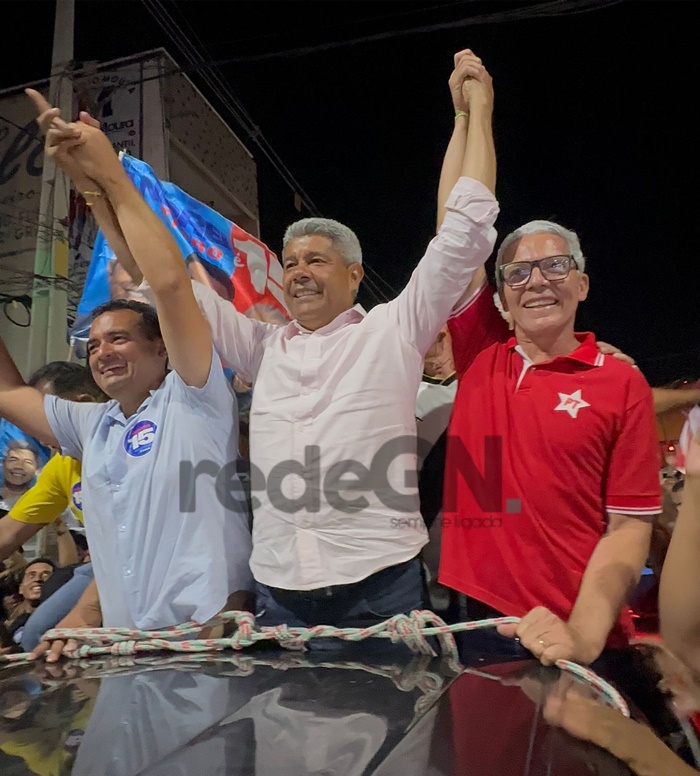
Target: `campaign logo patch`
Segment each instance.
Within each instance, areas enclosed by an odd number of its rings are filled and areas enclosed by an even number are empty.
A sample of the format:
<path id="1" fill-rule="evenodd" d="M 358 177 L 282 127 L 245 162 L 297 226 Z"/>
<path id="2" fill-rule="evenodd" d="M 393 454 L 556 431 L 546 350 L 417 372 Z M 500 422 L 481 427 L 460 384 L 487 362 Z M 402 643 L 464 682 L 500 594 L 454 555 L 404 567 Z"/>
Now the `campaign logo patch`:
<path id="1" fill-rule="evenodd" d="M 81 481 L 77 481 L 73 486 L 71 491 L 73 504 L 78 511 L 82 511 L 82 492 Z"/>
<path id="2" fill-rule="evenodd" d="M 84 734 L 84 730 L 80 729 L 74 729 L 69 732 L 64 742 L 64 749 L 69 750 L 73 749 L 77 749 L 80 745 L 82 741 Z"/>
<path id="3" fill-rule="evenodd" d="M 137 423 L 127 434 L 124 441 L 125 450 L 130 456 L 139 457 L 145 455 L 151 450 L 155 437 L 157 427 L 152 421 L 144 420 Z"/>

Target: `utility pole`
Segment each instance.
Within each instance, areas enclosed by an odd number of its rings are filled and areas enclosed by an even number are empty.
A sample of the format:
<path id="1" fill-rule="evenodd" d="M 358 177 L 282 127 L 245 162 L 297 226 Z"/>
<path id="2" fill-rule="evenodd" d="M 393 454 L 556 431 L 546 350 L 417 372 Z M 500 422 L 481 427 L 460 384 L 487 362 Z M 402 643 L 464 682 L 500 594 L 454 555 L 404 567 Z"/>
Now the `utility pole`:
<path id="1" fill-rule="evenodd" d="M 35 275 L 44 276 L 48 280 L 34 279 L 28 361 L 29 372 L 49 361 L 66 359 L 68 352 L 67 335 L 67 294 L 65 286 L 60 290 L 56 287 L 56 278 L 67 278 L 69 250 L 68 236 L 70 204 L 70 183 L 52 161 L 44 157 L 39 214 L 40 227 L 38 232 L 34 271 Z M 74 0 L 56 0 L 51 73 L 48 98 L 52 105 L 59 107 L 64 118 L 72 119 L 73 91 L 70 70 L 74 55 Z"/>

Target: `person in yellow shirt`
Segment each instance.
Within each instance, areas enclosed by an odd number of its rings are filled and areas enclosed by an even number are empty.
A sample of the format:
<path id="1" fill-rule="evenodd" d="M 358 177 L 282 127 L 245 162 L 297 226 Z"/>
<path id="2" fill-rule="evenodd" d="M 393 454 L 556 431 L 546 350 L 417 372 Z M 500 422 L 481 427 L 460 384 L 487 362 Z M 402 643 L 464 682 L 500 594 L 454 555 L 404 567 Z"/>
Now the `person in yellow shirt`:
<path id="1" fill-rule="evenodd" d="M 81 494 L 81 465 L 79 461 L 56 453 L 42 470 L 35 485 L 20 498 L 7 514 L 0 519 L 0 562 L 21 548 L 23 544 L 47 525 L 55 521 L 68 508 L 82 524 L 83 520 Z M 36 645 L 44 632 L 57 624 L 73 607 L 93 577 L 91 564 L 85 563 L 74 567 L 72 578 L 36 609 L 22 632 L 22 647 L 29 652 Z M 89 369 L 80 367 L 67 377 L 61 386 L 56 386 L 56 394 L 62 398 L 77 401 L 103 401 L 107 399 L 96 384 Z M 12 381 L 19 385 L 24 384 L 10 357 L 0 339 L 1 364 L 6 364 L 2 378 L 4 382 Z"/>
<path id="2" fill-rule="evenodd" d="M 20 498 L 5 517 L 0 519 L 0 557 L 4 556 L 3 545 L 4 532 L 3 524 L 8 518 L 28 526 L 39 526 L 39 530 L 52 522 L 67 509 L 83 524 L 81 493 L 81 462 L 67 456 L 56 454 L 49 461 L 42 470 L 34 486 Z"/>
<path id="3" fill-rule="evenodd" d="M 7 515 L 0 519 L 0 562 L 8 557 L 46 525 L 51 523 L 68 508 L 82 523 L 82 505 L 80 495 L 80 462 L 65 456 L 54 455 L 42 470 L 35 485 L 17 501 Z M 89 369 L 82 366 L 65 379 L 63 385 L 57 387 L 56 394 L 62 398 L 77 401 L 103 401 L 107 399 L 96 384 Z M 24 384 L 20 375 L 16 370 L 3 344 L 0 339 L 1 364 L 6 364 L 2 378 L 5 383 L 11 381 L 19 385 Z"/>

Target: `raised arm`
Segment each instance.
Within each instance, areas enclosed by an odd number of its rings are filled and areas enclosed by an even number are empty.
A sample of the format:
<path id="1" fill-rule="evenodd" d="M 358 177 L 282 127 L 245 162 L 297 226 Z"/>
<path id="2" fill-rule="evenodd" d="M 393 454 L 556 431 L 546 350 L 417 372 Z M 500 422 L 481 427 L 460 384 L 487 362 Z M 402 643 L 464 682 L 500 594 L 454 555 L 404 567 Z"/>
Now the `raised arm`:
<path id="1" fill-rule="evenodd" d="M 171 365 L 186 384 L 201 388 L 206 384 L 211 368 L 213 348 L 210 330 L 200 311 L 192 290 L 192 285 L 179 248 L 169 231 L 147 204 L 130 180 L 113 151 L 108 139 L 98 130 L 90 129 L 86 145 L 75 151 L 81 157 L 93 153 L 91 144 L 94 145 L 94 174 L 107 193 L 132 254 L 154 293 L 161 329 Z"/>
<path id="2" fill-rule="evenodd" d="M 492 159 L 488 147 L 490 141 L 492 153 L 493 145 L 489 132 L 493 92 L 490 79 L 484 70 L 483 81 L 472 81 L 479 95 L 470 97 L 470 127 L 467 138 L 467 157 L 463 161 L 460 177 L 447 198 L 444 206 L 445 214 L 440 228 L 401 294 L 386 307 L 388 318 L 394 322 L 405 341 L 423 356 L 433 344 L 438 333 L 458 304 L 478 271 L 490 256 L 496 239 L 494 225 L 498 212 L 498 205 L 493 194 L 493 184 L 495 177 L 495 154 Z M 484 153 L 486 161 L 475 158 Z"/>
<path id="3" fill-rule="evenodd" d="M 482 180 L 493 193 L 495 189 L 496 171 L 495 150 L 491 128 L 491 117 L 493 105 L 493 94 L 492 81 L 481 60 L 471 50 L 467 49 L 455 55 L 455 68 L 449 80 L 450 89 L 455 115 L 455 127 L 443 161 L 438 192 L 437 225 L 439 230 L 445 216 L 445 207 L 449 194 L 461 175 L 467 175 Z M 478 268 L 463 294 L 456 304 L 455 309 L 463 307 L 487 281 L 484 265 Z M 469 141 L 469 129 L 474 119 L 476 136 Z M 474 106 L 473 115 L 471 110 L 472 102 Z M 479 165 L 484 169 L 479 172 Z"/>
<path id="4" fill-rule="evenodd" d="M 43 394 L 34 388 L 26 386 L 4 343 L 0 337 L 0 417 L 5 418 L 20 428 L 26 433 L 40 440 L 42 444 L 57 447 L 59 446 L 48 423 L 44 409 Z"/>
<path id="5" fill-rule="evenodd" d="M 79 558 L 76 544 L 74 539 L 63 519 L 59 517 L 55 521 L 57 537 L 58 553 L 58 566 L 65 567 L 79 564 Z"/>
<path id="6" fill-rule="evenodd" d="M 445 206 L 449 195 L 460 177 L 466 150 L 469 118 L 469 96 L 468 79 L 483 77 L 484 69 L 481 65 L 481 60 L 472 53 L 468 48 L 454 55 L 454 69 L 448 81 L 455 115 L 453 132 L 443 160 L 438 190 L 437 211 L 437 231 L 442 224 L 445 214 Z"/>
<path id="7" fill-rule="evenodd" d="M 87 196 L 98 224 L 120 264 L 138 284 L 142 282 L 144 275 L 137 265 L 124 233 L 123 228 L 101 182 L 95 181 L 81 163 L 83 156 L 74 148 L 84 141 L 80 130 L 93 131 L 100 125 L 86 113 L 80 113 L 81 122 L 69 124 L 58 119 L 58 110 L 51 108 L 44 98 L 33 90 L 25 90 L 34 102 L 39 116 L 38 122 L 43 131 L 47 132 L 46 153 L 52 155 L 57 164 L 72 178 L 78 188 Z M 198 263 L 193 262 L 200 272 L 192 272 L 194 293 L 202 313 L 208 322 L 217 352 L 228 365 L 247 379 L 253 381 L 262 356 L 262 341 L 273 326 L 252 320 L 237 312 L 230 302 L 221 298 L 213 289 L 210 279 Z M 155 285 L 149 281 L 140 290 L 160 310 Z M 166 341 L 171 364 L 175 366 L 173 345 Z M 158 271 L 157 265 L 160 259 L 149 262 L 152 271 Z M 190 338 L 193 333 L 186 331 L 189 324 L 182 320 L 182 328 Z M 165 336 L 166 330 L 161 313 L 161 326 Z M 178 251 L 178 261 L 185 266 Z M 159 218 L 149 210 L 153 218 Z"/>
<path id="8" fill-rule="evenodd" d="M 469 90 L 470 115 L 465 154 L 461 172 L 462 176 L 474 179 L 479 181 L 494 194 L 496 181 L 496 157 L 492 126 L 492 119 L 494 100 L 492 78 L 484 68 L 481 80 L 466 81 L 465 85 Z"/>
<path id="9" fill-rule="evenodd" d="M 22 387 L 26 385 L 2 339 L 0 337 L 0 391 L 4 391 L 14 388 Z"/>
<path id="10" fill-rule="evenodd" d="M 99 226 L 122 268 L 131 276 L 135 283 L 140 284 L 143 276 L 127 244 L 111 204 L 98 183 L 87 176 L 80 166 L 69 152 L 71 141 L 79 142 L 80 138 L 79 130 L 61 120 L 59 109 L 53 108 L 40 93 L 32 89 L 25 89 L 27 95 L 32 99 L 38 114 L 37 122 L 42 133 L 46 136 L 45 155 L 51 158 L 73 182 L 76 187 L 91 205 L 92 212 Z M 99 129 L 100 123 L 85 112 L 81 112 L 80 117 L 82 122 L 89 126 Z"/>
<path id="11" fill-rule="evenodd" d="M 213 354 L 211 334 L 193 294 L 191 282 L 178 246 L 169 231 L 147 204 L 130 180 L 106 136 L 95 127 L 82 122 L 69 127 L 76 133 L 75 137 L 57 139 L 58 144 L 63 143 L 83 174 L 100 186 L 91 195 L 91 202 L 108 197 L 127 246 L 153 292 L 170 364 L 186 384 L 203 388 L 209 376 Z"/>

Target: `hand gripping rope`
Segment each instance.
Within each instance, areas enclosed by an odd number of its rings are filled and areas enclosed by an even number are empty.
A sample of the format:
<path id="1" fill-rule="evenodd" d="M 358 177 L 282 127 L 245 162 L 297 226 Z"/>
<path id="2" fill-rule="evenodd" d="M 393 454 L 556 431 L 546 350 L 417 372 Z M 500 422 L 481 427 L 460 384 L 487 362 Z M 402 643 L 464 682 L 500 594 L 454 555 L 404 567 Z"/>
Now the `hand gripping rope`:
<path id="1" fill-rule="evenodd" d="M 388 638 L 394 643 L 404 643 L 413 653 L 436 656 L 426 637 L 436 636 L 444 654 L 458 662 L 458 655 L 454 633 L 497 627 L 503 624 L 518 624 L 519 618 L 505 617 L 466 622 L 449 625 L 431 611 L 414 611 L 409 615 L 398 615 L 368 628 L 339 628 L 323 625 L 307 628 L 291 628 L 286 625 L 258 627 L 254 615 L 248 612 L 232 611 L 219 614 L 203 625 L 192 622 L 155 631 L 144 631 L 125 628 L 55 629 L 45 633 L 45 640 L 64 640 L 73 639 L 79 642 L 78 648 L 71 654 L 70 658 L 85 658 L 108 655 L 122 656 L 161 651 L 184 653 L 216 652 L 229 649 L 242 650 L 259 642 L 274 641 L 287 650 L 305 650 L 304 644 L 314 638 L 337 638 L 355 643 L 370 638 Z M 618 691 L 607 682 L 589 669 L 568 660 L 558 660 L 555 664 L 557 668 L 592 688 L 612 706 L 629 717 L 629 710 L 625 701 Z M 223 626 L 232 622 L 236 625 L 236 631 L 230 636 L 212 639 L 175 640 L 185 636 L 196 635 L 205 627 Z M 31 658 L 29 653 L 0 656 L 0 664 L 30 663 Z"/>

